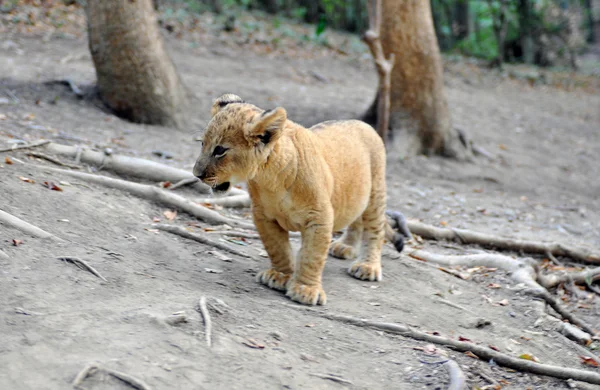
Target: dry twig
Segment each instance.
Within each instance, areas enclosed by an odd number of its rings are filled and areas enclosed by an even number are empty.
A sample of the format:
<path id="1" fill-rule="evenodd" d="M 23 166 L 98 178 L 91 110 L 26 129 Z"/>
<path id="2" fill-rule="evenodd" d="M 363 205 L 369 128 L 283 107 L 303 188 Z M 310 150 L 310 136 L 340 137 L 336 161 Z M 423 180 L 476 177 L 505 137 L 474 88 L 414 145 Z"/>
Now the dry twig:
<path id="1" fill-rule="evenodd" d="M 88 365 L 77 375 L 72 384 L 75 389 L 82 389 L 81 385 L 84 380 L 89 376 L 99 371 L 103 371 L 112 376 L 126 383 L 132 387 L 139 390 L 152 390 L 149 386 L 142 381 L 128 374 L 123 373 L 118 371 L 103 367 L 93 363 Z"/>
<path id="2" fill-rule="evenodd" d="M 30 152 L 25 153 L 29 156 L 30 156 L 43 159 L 53 163 L 57 165 L 75 169 L 79 169 L 82 167 L 80 166 L 75 164 L 71 164 L 63 162 L 51 156 L 42 153 L 30 151 Z"/>
<path id="3" fill-rule="evenodd" d="M 203 204 L 216 205 L 228 208 L 247 208 L 251 206 L 251 200 L 247 194 L 243 194 L 239 195 L 234 195 L 226 197 L 197 199 L 196 202 Z"/>
<path id="4" fill-rule="evenodd" d="M 0 223 L 8 225 L 20 230 L 34 237 L 41 238 L 47 238 L 52 239 L 58 241 L 63 241 L 56 236 L 41 229 L 18 218 L 1 210 L 0 211 Z"/>
<path id="5" fill-rule="evenodd" d="M 190 232 L 184 228 L 178 226 L 165 224 L 153 224 L 152 226 L 160 230 L 166 231 L 170 233 L 178 235 L 182 237 L 196 241 L 206 245 L 212 246 L 219 249 L 223 250 L 241 257 L 252 258 L 252 256 L 246 253 L 239 251 L 224 244 L 213 240 L 203 236 Z"/>
<path id="6" fill-rule="evenodd" d="M 388 333 L 399 334 L 403 336 L 436 344 L 447 346 L 458 351 L 465 352 L 469 351 L 485 361 L 494 360 L 498 365 L 524 372 L 528 372 L 563 379 L 571 379 L 596 384 L 600 384 L 600 373 L 578 369 L 543 364 L 523 359 L 516 358 L 494 350 L 471 343 L 449 339 L 444 337 L 432 335 L 424 332 L 412 329 L 407 326 L 398 324 L 365 320 L 354 317 L 336 314 L 298 305 L 294 305 L 285 303 L 285 306 L 307 311 L 323 318 L 362 327 L 367 327 L 383 331 Z"/>
<path id="7" fill-rule="evenodd" d="M 67 262 L 71 263 L 75 265 L 81 269 L 86 270 L 104 281 L 107 282 L 107 280 L 94 268 L 85 261 L 76 257 L 62 256 L 57 259 Z"/>
<path id="8" fill-rule="evenodd" d="M 190 177 L 181 180 L 175 184 L 172 185 L 168 187 L 169 190 L 173 190 L 186 186 L 197 183 L 199 179 L 195 177 Z"/>
<path id="9" fill-rule="evenodd" d="M 462 229 L 452 228 L 441 228 L 415 221 L 408 221 L 408 226 L 411 232 L 427 239 L 455 241 L 465 244 L 474 244 L 489 248 L 534 254 L 539 254 L 544 255 L 549 252 L 555 256 L 561 256 L 568 257 L 574 260 L 586 263 L 595 264 L 600 264 L 600 254 L 561 244 L 554 244 L 535 241 L 506 238 Z"/>
<path id="10" fill-rule="evenodd" d="M 27 149 L 46 145 L 50 143 L 50 141 L 48 140 L 41 140 L 29 144 L 17 145 L 16 144 L 11 147 L 7 148 L 0 149 L 0 152 L 5 152 L 23 149 Z"/>
<path id="11" fill-rule="evenodd" d="M 206 297 L 202 296 L 198 304 L 197 309 L 202 315 L 205 326 L 205 337 L 207 345 L 210 349 L 212 343 L 211 336 L 212 327 L 212 323 L 210 315 L 207 306 L 206 301 Z"/>

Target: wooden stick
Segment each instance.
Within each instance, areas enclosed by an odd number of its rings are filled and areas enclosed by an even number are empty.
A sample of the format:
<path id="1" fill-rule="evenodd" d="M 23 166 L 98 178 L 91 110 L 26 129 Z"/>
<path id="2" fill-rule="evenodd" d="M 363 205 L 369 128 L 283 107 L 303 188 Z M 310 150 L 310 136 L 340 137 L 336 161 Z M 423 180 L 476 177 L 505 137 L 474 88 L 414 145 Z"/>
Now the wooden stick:
<path id="1" fill-rule="evenodd" d="M 464 390 L 466 387 L 466 377 L 458 364 L 453 360 L 447 360 L 444 364 L 447 370 L 450 377 L 450 382 L 446 390 Z"/>
<path id="2" fill-rule="evenodd" d="M 48 140 L 41 140 L 29 144 L 17 145 L 16 144 L 11 147 L 7 148 L 0 149 L 0 152 L 5 152 L 18 150 L 22 149 L 26 149 L 33 148 L 46 145 L 50 143 L 50 141 Z"/>
<path id="3" fill-rule="evenodd" d="M 175 184 L 168 187 L 169 190 L 173 190 L 186 186 L 193 184 L 194 184 L 199 181 L 199 179 L 195 177 L 190 177 L 181 180 Z"/>
<path id="4" fill-rule="evenodd" d="M 178 226 L 165 224 L 152 224 L 152 227 L 189 239 L 223 250 L 241 257 L 252 258 L 252 256 L 246 253 L 237 250 L 217 241 L 215 241 L 206 237 L 190 232 L 184 228 Z"/>
<path id="5" fill-rule="evenodd" d="M 58 241 L 63 241 L 56 236 L 41 229 L 18 218 L 0 209 L 0 223 L 6 224 L 24 232 L 34 237 L 46 239 L 46 238 Z"/>
<path id="6" fill-rule="evenodd" d="M 51 162 L 57 165 L 75 169 L 79 169 L 82 167 L 81 166 L 74 164 L 65 163 L 51 156 L 42 153 L 30 151 L 30 152 L 25 153 L 29 156 L 40 158 Z"/>
<path id="7" fill-rule="evenodd" d="M 594 253 L 589 250 L 580 249 L 559 243 L 555 244 L 535 241 L 506 238 L 462 229 L 452 228 L 441 228 L 415 221 L 408 221 L 407 225 L 412 233 L 427 239 L 455 241 L 465 244 L 476 244 L 483 247 L 527 253 L 544 255 L 549 252 L 556 256 L 564 256 L 580 262 L 594 264 L 600 264 L 600 253 Z"/>
<path id="8" fill-rule="evenodd" d="M 220 234 L 231 237 L 237 237 L 251 239 L 260 239 L 260 236 L 257 234 L 248 233 L 230 230 L 222 230 L 220 231 L 208 231 L 205 233 L 210 234 Z"/>
<path id="9" fill-rule="evenodd" d="M 349 316 L 336 314 L 315 309 L 309 307 L 284 303 L 285 306 L 307 311 L 323 318 L 362 327 L 367 327 L 383 331 L 388 333 L 399 334 L 403 336 L 435 344 L 447 346 L 458 351 L 465 352 L 469 351 L 485 361 L 494 360 L 498 365 L 524 372 L 528 372 L 563 379 L 571 379 L 594 384 L 600 384 L 600 373 L 584 370 L 537 363 L 532 361 L 516 358 L 494 350 L 471 343 L 454 340 L 439 336 L 435 336 L 421 331 L 415 330 L 404 325 L 391 323 L 372 321 Z"/>
<path id="10" fill-rule="evenodd" d="M 228 218 L 214 211 L 200 205 L 196 204 L 181 196 L 166 190 L 152 186 L 103 176 L 48 167 L 43 167 L 30 164 L 26 164 L 30 167 L 34 167 L 43 169 L 69 176 L 75 177 L 83 180 L 128 192 L 138 197 L 157 202 L 173 208 L 182 210 L 191 215 L 203 221 L 213 224 L 225 224 L 251 230 L 255 229 L 254 225 L 244 222 Z"/>
<path id="11" fill-rule="evenodd" d="M 104 281 L 107 282 L 107 280 L 94 268 L 85 261 L 76 257 L 64 256 L 60 256 L 62 257 L 58 257 L 58 259 L 67 262 L 69 262 L 77 266 L 82 269 L 86 270 Z"/>
<path id="12" fill-rule="evenodd" d="M 210 349 L 212 343 L 211 338 L 212 324 L 211 319 L 206 303 L 206 297 L 202 296 L 198 304 L 197 309 L 201 314 L 203 318 L 205 326 L 205 337 L 207 345 Z"/>
<path id="13" fill-rule="evenodd" d="M 103 371 L 112 376 L 126 383 L 132 387 L 139 390 L 151 390 L 150 386 L 138 379 L 128 374 L 118 371 L 100 366 L 96 364 L 89 364 L 78 374 L 72 383 L 73 386 L 77 389 L 81 388 L 81 384 L 86 378 L 94 373 L 99 371 Z"/>

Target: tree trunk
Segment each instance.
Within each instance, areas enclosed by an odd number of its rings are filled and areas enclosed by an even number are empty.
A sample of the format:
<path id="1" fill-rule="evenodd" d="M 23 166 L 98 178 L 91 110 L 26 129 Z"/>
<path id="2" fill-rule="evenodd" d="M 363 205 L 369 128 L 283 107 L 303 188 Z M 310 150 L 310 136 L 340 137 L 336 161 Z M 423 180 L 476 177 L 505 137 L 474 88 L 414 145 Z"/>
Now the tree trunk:
<path id="1" fill-rule="evenodd" d="M 456 39 L 461 40 L 468 37 L 470 30 L 470 23 L 469 0 L 457 0 L 455 4 L 456 24 L 456 31 L 455 33 Z"/>
<path id="2" fill-rule="evenodd" d="M 395 63 L 391 76 L 390 113 L 390 139 L 385 142 L 396 152 L 403 156 L 419 154 L 437 154 L 455 157 L 462 157 L 464 152 L 459 146 L 457 133 L 452 129 L 450 116 L 444 90 L 442 61 L 434 29 L 430 5 L 430 1 L 414 0 L 382 0 L 383 7 L 381 31 L 381 42 L 387 59 L 391 53 L 395 54 Z M 377 123 L 377 98 L 363 118 L 367 123 Z"/>
<path id="3" fill-rule="evenodd" d="M 523 61 L 528 64 L 533 64 L 535 59 L 534 44 L 532 29 L 533 25 L 532 14 L 532 4 L 530 0 L 519 0 L 518 6 L 519 20 L 519 25 L 521 41 L 522 53 Z"/>
<path id="4" fill-rule="evenodd" d="M 167 125 L 180 127 L 184 125 L 184 112 L 187 100 L 187 93 L 172 62 L 165 50 L 158 26 L 152 0 L 96 0 L 87 2 L 87 13 L 89 33 L 89 46 L 96 70 L 98 90 L 103 101 L 119 116 L 132 121 L 142 123 Z"/>

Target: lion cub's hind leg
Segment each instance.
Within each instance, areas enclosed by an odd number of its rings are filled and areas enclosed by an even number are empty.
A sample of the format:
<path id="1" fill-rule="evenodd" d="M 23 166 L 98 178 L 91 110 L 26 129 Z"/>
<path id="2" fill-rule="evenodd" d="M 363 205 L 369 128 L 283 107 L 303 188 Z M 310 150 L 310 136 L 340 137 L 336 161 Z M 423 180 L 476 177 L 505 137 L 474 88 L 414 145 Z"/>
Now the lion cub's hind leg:
<path id="1" fill-rule="evenodd" d="M 375 281 L 382 281 L 381 254 L 385 233 L 385 183 L 381 186 L 378 192 L 376 188 L 371 196 L 370 202 L 362 217 L 364 229 L 363 234 L 363 238 L 366 243 L 366 250 L 362 261 L 358 260 L 353 263 L 348 270 L 348 273 L 357 279 Z"/>
<path id="2" fill-rule="evenodd" d="M 358 256 L 363 234 L 363 226 L 362 215 L 357 220 L 350 225 L 340 238 L 334 241 L 329 248 L 330 255 L 342 259 L 353 259 Z"/>

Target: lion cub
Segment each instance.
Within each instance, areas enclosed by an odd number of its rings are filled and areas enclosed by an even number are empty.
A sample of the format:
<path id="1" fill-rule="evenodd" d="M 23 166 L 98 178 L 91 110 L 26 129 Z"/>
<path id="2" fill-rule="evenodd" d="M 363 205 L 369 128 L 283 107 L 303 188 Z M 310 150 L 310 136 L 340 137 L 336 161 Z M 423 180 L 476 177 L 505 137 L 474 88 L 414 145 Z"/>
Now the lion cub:
<path id="1" fill-rule="evenodd" d="M 361 280 L 380 281 L 382 277 L 381 253 L 386 227 L 385 211 L 386 199 L 385 167 L 386 159 L 384 144 L 372 127 L 360 121 L 352 120 L 323 122 L 308 129 L 287 119 L 286 110 L 281 108 L 265 111 L 244 101 L 236 95 L 226 94 L 216 100 L 211 110 L 212 118 L 205 132 L 201 154 L 192 172 L 217 193 L 227 192 L 233 184 L 247 180 L 252 206 L 253 219 L 271 262 L 271 268 L 257 274 L 257 280 L 273 289 L 285 291 L 288 297 L 303 304 L 326 304 L 326 297 L 321 281 L 323 268 L 328 254 L 345 259 L 356 258 L 360 244 L 366 240 L 364 259 L 354 262 L 348 270 L 351 275 Z M 289 231 L 301 231 L 302 244 L 295 262 L 289 240 Z M 331 244 L 332 232 L 348 227 L 341 238 Z"/>

